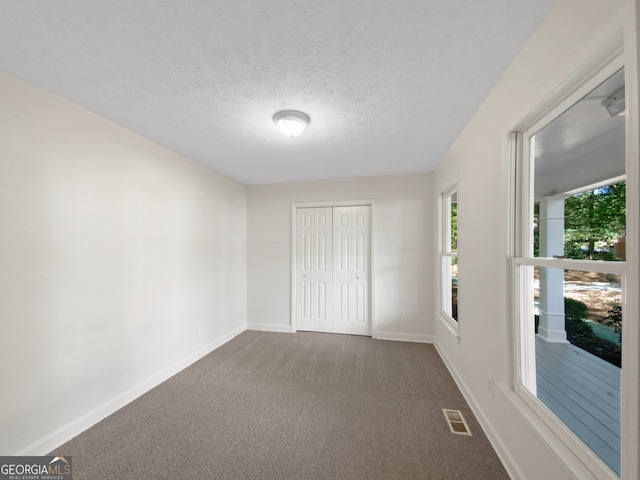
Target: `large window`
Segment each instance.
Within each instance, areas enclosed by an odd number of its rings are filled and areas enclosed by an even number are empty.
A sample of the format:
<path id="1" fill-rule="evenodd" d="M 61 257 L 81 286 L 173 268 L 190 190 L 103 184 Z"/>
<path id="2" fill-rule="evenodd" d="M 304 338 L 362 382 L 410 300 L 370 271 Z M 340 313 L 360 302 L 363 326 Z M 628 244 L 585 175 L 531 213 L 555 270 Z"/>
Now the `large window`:
<path id="1" fill-rule="evenodd" d="M 440 313 L 444 320 L 457 334 L 458 308 L 458 242 L 457 187 L 453 186 L 441 195 L 440 246 L 439 250 L 440 264 L 440 294 L 439 305 Z"/>
<path id="2" fill-rule="evenodd" d="M 621 462 L 621 361 L 624 320 L 625 248 L 626 220 L 624 71 L 620 70 L 590 91 L 587 95 L 555 118 L 543 120 L 519 135 L 521 148 L 516 167 L 518 178 L 515 258 L 513 262 L 517 349 L 517 389 L 532 406 L 565 426 L 600 459 L 603 469 L 619 475 Z"/>

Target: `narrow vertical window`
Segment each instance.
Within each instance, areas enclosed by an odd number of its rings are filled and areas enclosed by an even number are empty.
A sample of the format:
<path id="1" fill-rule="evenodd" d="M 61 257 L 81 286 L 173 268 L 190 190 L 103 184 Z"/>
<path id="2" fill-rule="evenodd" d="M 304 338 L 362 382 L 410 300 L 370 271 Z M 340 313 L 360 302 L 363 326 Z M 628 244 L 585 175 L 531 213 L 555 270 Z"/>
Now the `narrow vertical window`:
<path id="1" fill-rule="evenodd" d="M 457 332 L 458 312 L 458 199 L 457 186 L 454 185 L 441 195 L 440 249 L 439 253 L 440 261 L 440 295 L 439 308 L 441 317 Z"/>
<path id="2" fill-rule="evenodd" d="M 517 331 L 517 382 L 519 391 L 549 412 L 567 427 L 612 471 L 619 475 L 621 462 L 621 362 L 623 327 L 623 286 L 625 282 L 625 250 L 626 208 L 624 71 L 620 70 L 554 119 L 532 127 L 521 134 L 522 148 L 516 167 L 518 174 L 517 196 L 520 207 L 517 216 L 514 266 Z"/>

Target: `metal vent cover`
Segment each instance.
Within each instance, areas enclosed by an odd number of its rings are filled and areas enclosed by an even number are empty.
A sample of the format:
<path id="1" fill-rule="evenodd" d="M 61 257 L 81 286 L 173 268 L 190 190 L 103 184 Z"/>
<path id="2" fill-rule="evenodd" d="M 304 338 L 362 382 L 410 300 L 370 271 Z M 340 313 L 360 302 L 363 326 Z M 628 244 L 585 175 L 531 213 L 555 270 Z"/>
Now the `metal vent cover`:
<path id="1" fill-rule="evenodd" d="M 451 432 L 456 434 L 472 436 L 469 428 L 460 410 L 443 409 L 443 411 Z"/>

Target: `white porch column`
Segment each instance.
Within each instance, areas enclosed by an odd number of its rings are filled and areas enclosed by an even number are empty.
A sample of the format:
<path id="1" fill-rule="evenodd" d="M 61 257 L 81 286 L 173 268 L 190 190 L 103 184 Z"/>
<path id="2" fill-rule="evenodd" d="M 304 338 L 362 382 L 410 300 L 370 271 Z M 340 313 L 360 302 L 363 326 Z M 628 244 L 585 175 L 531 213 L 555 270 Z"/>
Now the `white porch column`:
<path id="1" fill-rule="evenodd" d="M 548 342 L 553 343 L 568 343 L 565 328 L 565 317 L 563 283 L 564 271 L 560 269 L 550 268 L 539 268 L 539 285 L 540 309 L 538 335 Z M 540 257 L 560 256 L 564 255 L 563 235 L 564 231 L 564 196 L 544 197 L 540 200 L 539 221 L 539 235 Z"/>

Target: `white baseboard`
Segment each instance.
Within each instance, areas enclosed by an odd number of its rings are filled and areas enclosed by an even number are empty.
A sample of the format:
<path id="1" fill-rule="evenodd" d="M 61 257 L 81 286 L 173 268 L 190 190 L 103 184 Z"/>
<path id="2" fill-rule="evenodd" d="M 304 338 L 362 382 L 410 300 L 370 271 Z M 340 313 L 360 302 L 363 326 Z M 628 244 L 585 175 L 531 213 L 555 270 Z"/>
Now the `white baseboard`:
<path id="1" fill-rule="evenodd" d="M 291 325 L 271 324 L 261 324 L 251 323 L 247 325 L 247 330 L 262 331 L 273 332 L 288 333 L 292 333 Z"/>
<path id="2" fill-rule="evenodd" d="M 373 338 L 381 340 L 403 341 L 407 342 L 426 343 L 430 344 L 433 343 L 434 339 L 432 335 L 415 334 L 388 332 L 376 331 Z"/>
<path id="3" fill-rule="evenodd" d="M 28 446 L 17 451 L 13 456 L 38 456 L 46 454 L 99 422 L 142 395 L 218 348 L 246 330 L 246 326 L 242 325 L 199 350 L 154 375 L 140 384 L 124 392 L 88 413 L 60 428 Z"/>
<path id="4" fill-rule="evenodd" d="M 445 353 L 437 340 L 433 343 L 437 351 L 451 375 L 477 419 L 507 472 L 512 480 L 524 480 L 526 477 L 518 466 L 509 450 L 495 430 L 487 417 L 482 410 L 467 386 Z"/>

